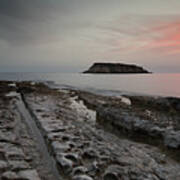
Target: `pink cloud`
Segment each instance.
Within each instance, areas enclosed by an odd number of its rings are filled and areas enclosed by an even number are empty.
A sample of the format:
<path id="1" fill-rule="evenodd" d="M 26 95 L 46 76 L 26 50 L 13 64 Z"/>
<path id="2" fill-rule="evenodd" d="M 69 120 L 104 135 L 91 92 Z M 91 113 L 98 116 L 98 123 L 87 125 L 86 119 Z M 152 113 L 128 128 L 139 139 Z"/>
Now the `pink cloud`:
<path id="1" fill-rule="evenodd" d="M 159 49 L 164 52 L 162 53 L 169 54 L 175 54 L 180 53 L 180 20 L 177 22 L 169 22 L 159 25 L 153 25 L 154 27 L 149 29 L 151 30 L 148 32 L 152 34 L 154 33 L 158 34 L 158 37 L 156 38 L 154 38 L 148 42 L 146 46 L 144 46 L 144 48 L 151 49 Z"/>
<path id="2" fill-rule="evenodd" d="M 163 55 L 167 55 L 180 54 L 180 16 L 144 16 L 130 17 L 126 16 L 128 17 L 123 17 L 119 20 L 110 23 L 100 27 L 104 31 L 106 31 L 106 37 L 103 42 L 109 45 L 109 53 L 122 53 L 120 54 L 136 53 L 149 52 L 153 57 L 153 54 L 157 55 L 157 53 Z"/>

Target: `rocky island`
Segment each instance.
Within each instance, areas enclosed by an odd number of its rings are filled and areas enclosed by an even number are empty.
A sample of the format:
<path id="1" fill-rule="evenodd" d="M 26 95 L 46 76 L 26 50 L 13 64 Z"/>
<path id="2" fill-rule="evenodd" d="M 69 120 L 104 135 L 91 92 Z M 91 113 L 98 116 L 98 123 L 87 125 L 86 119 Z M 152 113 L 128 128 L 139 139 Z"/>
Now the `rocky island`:
<path id="1" fill-rule="evenodd" d="M 80 90 L 65 89 L 60 89 L 53 87 L 49 87 L 46 83 L 30 82 L 20 82 L 0 81 L 0 180 L 102 180 L 179 180 L 180 174 L 180 99 L 176 98 L 152 97 L 127 95 L 113 96 L 104 96 Z"/>
<path id="2" fill-rule="evenodd" d="M 94 63 L 88 70 L 83 72 L 84 73 L 117 73 L 121 74 L 126 73 L 151 73 L 149 72 L 142 67 L 135 65 L 131 64 L 115 63 Z"/>

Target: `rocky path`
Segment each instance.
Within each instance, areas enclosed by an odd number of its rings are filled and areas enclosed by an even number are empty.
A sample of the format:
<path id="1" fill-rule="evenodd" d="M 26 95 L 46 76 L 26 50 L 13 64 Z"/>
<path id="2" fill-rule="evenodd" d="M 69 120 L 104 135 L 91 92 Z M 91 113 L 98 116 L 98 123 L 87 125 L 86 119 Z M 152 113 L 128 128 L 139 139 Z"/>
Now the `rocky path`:
<path id="1" fill-rule="evenodd" d="M 11 82 L 1 83 L 0 96 L 0 180 L 54 180 L 58 179 L 77 180 L 166 180 L 179 180 L 180 174 L 180 167 L 179 162 L 171 158 L 165 154 L 157 147 L 144 143 L 136 142 L 125 137 L 120 137 L 109 131 L 96 121 L 98 111 L 94 111 L 87 108 L 82 101 L 83 97 L 89 97 L 89 101 L 92 100 L 91 106 L 95 106 L 99 104 L 104 104 L 104 99 L 100 97 L 84 96 L 82 92 L 63 90 L 62 91 L 50 89 L 41 83 L 37 84 L 29 82 L 12 84 Z M 126 99 L 122 99 L 127 104 L 131 103 Z"/>
<path id="2" fill-rule="evenodd" d="M 39 129 L 35 119 L 34 117 L 31 117 L 31 115 L 28 110 L 27 110 L 23 100 L 23 97 L 21 97 L 17 103 L 17 107 L 19 111 L 29 130 L 33 139 L 36 143 L 36 146 L 39 152 L 41 159 L 40 158 L 41 164 L 41 171 L 44 171 L 41 173 L 45 175 L 46 176 L 42 179 L 50 179 L 57 180 L 61 180 L 60 175 L 57 169 L 56 164 L 53 157 L 52 157 L 48 151 L 48 148 L 46 144 L 43 136 Z"/>

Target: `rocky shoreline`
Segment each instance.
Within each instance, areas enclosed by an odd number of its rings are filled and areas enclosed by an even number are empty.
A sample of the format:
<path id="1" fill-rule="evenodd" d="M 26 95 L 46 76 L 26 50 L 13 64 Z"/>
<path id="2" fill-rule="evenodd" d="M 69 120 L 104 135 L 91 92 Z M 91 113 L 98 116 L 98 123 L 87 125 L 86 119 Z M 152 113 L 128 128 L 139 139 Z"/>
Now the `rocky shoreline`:
<path id="1" fill-rule="evenodd" d="M 178 180 L 180 176 L 179 152 L 180 148 L 180 100 L 177 98 L 167 98 L 123 95 L 118 97 L 110 97 L 98 95 L 83 91 L 66 89 L 62 90 L 50 88 L 43 83 L 25 82 L 10 82 L 0 81 L 0 99 L 1 103 L 0 120 L 0 179 L 5 180 L 34 180 L 38 179 L 47 180 L 53 179 L 92 180 L 117 180 L 121 179 L 126 180 Z M 44 150 L 42 153 L 42 146 Z"/>

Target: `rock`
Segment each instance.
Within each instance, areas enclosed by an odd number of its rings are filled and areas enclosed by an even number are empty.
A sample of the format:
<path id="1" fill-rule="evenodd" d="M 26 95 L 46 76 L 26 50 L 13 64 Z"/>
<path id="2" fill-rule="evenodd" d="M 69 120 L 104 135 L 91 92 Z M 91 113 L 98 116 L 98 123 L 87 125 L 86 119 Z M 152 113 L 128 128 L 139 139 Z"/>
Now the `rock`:
<path id="1" fill-rule="evenodd" d="M 58 163 L 65 173 L 67 174 L 71 172 L 73 167 L 73 162 L 70 160 L 64 157 L 64 155 L 57 155 L 57 157 L 56 158 Z"/>
<path id="2" fill-rule="evenodd" d="M 90 176 L 84 175 L 80 175 L 73 177 L 73 180 L 93 180 Z"/>
<path id="3" fill-rule="evenodd" d="M 86 71 L 83 72 L 86 73 L 149 73 L 149 72 L 141 67 L 134 65 L 125 64 L 119 63 L 95 63 Z"/>
<path id="4" fill-rule="evenodd" d="M 165 132 L 164 138 L 164 142 L 167 147 L 176 149 L 180 148 L 180 131 L 176 131 L 172 130 L 169 132 L 169 130 L 166 134 Z"/>
<path id="5" fill-rule="evenodd" d="M 180 111 L 180 98 L 168 97 L 170 98 L 167 98 L 170 104 L 176 111 Z"/>
<path id="6" fill-rule="evenodd" d="M 4 132 L 1 130 L 0 131 L 0 141 L 13 143 L 16 144 L 17 143 L 17 139 L 16 135 L 11 132 L 8 131 Z"/>
<path id="7" fill-rule="evenodd" d="M 165 131 L 165 129 L 163 128 L 161 128 L 157 126 L 153 126 L 153 127 L 149 129 L 149 135 L 153 137 L 162 137 Z"/>
<path id="8" fill-rule="evenodd" d="M 9 164 L 12 170 L 16 171 L 23 170 L 30 168 L 29 164 L 25 161 L 16 161 L 18 160 L 13 161 L 15 160 L 11 161 L 13 160 L 9 161 Z"/>
<path id="9" fill-rule="evenodd" d="M 74 168 L 72 173 L 74 177 L 75 174 L 76 175 L 85 174 L 87 172 L 87 168 L 83 166 L 79 166 Z"/>
<path id="10" fill-rule="evenodd" d="M 83 153 L 83 157 L 88 159 L 92 159 L 96 157 L 97 155 L 96 156 L 97 153 L 91 148 L 87 148 L 89 149 L 85 149 L 85 151 Z"/>
<path id="11" fill-rule="evenodd" d="M 98 167 L 98 165 L 97 161 L 94 161 L 94 162 L 90 164 L 87 166 L 87 170 L 89 174 L 89 175 L 94 176 L 98 173 L 97 172 L 101 171 L 100 170 Z"/>
<path id="12" fill-rule="evenodd" d="M 103 179 L 106 180 L 118 180 L 119 179 L 116 174 L 112 173 L 107 173 L 105 174 Z"/>
<path id="13" fill-rule="evenodd" d="M 16 83 L 12 83 L 10 84 L 7 85 L 11 87 L 16 87 Z"/>
<path id="14" fill-rule="evenodd" d="M 120 99 L 121 99 L 121 102 L 125 104 L 130 106 L 132 104 L 130 99 L 122 96 Z"/>
<path id="15" fill-rule="evenodd" d="M 8 169 L 8 165 L 5 161 L 1 160 L 0 161 L 0 171 L 1 173 Z"/>
<path id="16" fill-rule="evenodd" d="M 7 159 L 10 160 L 22 160 L 26 157 L 25 156 L 22 150 L 22 149 L 15 147 L 14 147 L 10 149 L 7 149 L 6 156 Z"/>
<path id="17" fill-rule="evenodd" d="M 58 152 L 63 152 L 69 150 L 67 149 L 71 149 L 70 148 L 69 144 L 65 143 L 61 143 L 57 141 L 54 141 L 52 144 L 53 150 L 54 148 L 55 153 Z"/>
<path id="18" fill-rule="evenodd" d="M 72 153 L 68 153 L 64 155 L 64 157 L 72 161 L 74 165 L 77 165 L 79 161 L 79 157 L 78 154 Z"/>
<path id="19" fill-rule="evenodd" d="M 2 180 L 18 180 L 19 179 L 18 175 L 14 172 L 10 171 L 8 171 L 2 174 Z"/>
<path id="20" fill-rule="evenodd" d="M 129 96 L 125 96 L 132 102 L 131 107 L 129 102 L 125 106 L 117 97 L 108 97 L 88 95 L 88 92 L 84 94 L 89 103 L 97 112 L 99 118 L 96 124 L 79 121 L 78 117 L 80 112 L 75 108 L 70 108 L 71 100 L 71 95 L 67 93 L 62 96 L 62 92 L 55 95 L 54 90 L 49 90 L 48 94 L 42 94 L 38 91 L 25 96 L 26 99 L 29 106 L 36 117 L 37 122 L 41 124 L 44 133 L 44 137 L 48 145 L 49 151 L 53 153 L 56 162 L 59 170 L 64 174 L 64 179 L 85 180 L 90 180 L 94 179 L 99 180 L 114 180 L 118 179 L 129 180 L 158 180 L 166 178 L 175 180 L 175 177 L 179 178 L 179 167 L 178 162 L 174 161 L 171 157 L 166 156 L 166 164 L 160 160 L 162 153 L 158 148 L 147 144 L 152 136 L 156 141 L 156 137 L 164 134 L 169 126 L 164 110 L 159 113 L 158 104 L 156 104 L 154 109 L 150 107 L 154 100 L 142 107 L 140 102 L 138 106 Z M 132 138 L 137 138 L 140 136 L 144 143 L 140 143 Z M 124 133 L 122 138 L 118 138 L 117 132 L 121 131 Z M 112 129 L 107 131 L 106 126 L 112 126 Z M 41 114 L 49 115 L 49 117 L 42 117 Z M 38 109 L 43 109 L 43 112 L 35 111 Z M 174 123 L 173 117 L 170 113 L 170 117 Z M 154 117 L 158 119 L 158 121 L 154 121 Z M 91 108 L 86 101 L 87 107 Z M 102 121 L 102 125 L 97 123 Z M 79 93 L 75 93 L 74 97 Z M 116 132 L 116 136 L 112 134 Z M 85 119 L 85 116 L 80 116 Z M 53 97 L 49 92 L 53 94 Z M 163 141 L 164 136 L 162 136 Z"/>
<path id="21" fill-rule="evenodd" d="M 126 169 L 121 167 L 122 166 L 116 165 L 111 165 L 106 169 L 103 179 L 106 180 L 119 180 L 119 178 L 121 178 L 125 180 L 126 180 L 128 176 L 127 171 Z"/>
<path id="22" fill-rule="evenodd" d="M 19 177 L 23 179 L 24 180 L 40 180 L 40 178 L 36 170 L 23 170 L 25 171 L 21 171 L 18 173 Z"/>

